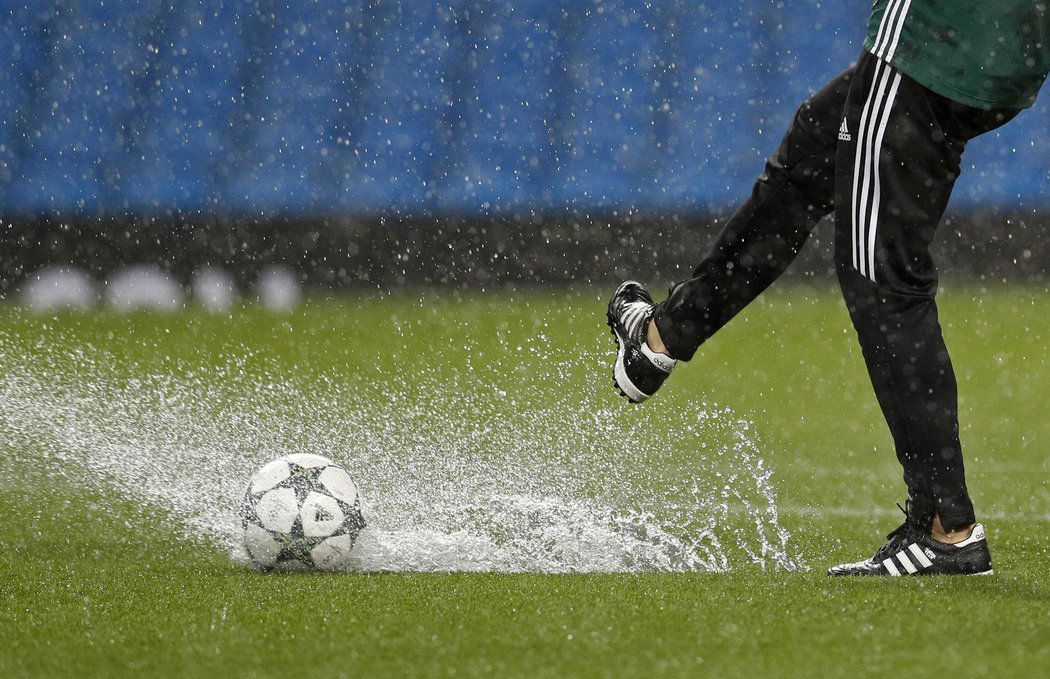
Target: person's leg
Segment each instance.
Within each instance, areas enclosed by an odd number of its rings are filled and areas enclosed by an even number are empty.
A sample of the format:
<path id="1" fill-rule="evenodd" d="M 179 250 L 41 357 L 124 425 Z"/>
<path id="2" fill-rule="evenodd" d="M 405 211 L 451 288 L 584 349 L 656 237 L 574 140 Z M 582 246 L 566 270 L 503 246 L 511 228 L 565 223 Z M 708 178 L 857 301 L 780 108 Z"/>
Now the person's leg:
<path id="1" fill-rule="evenodd" d="M 709 253 L 694 270 L 692 278 L 675 286 L 667 300 L 657 306 L 654 316 L 655 328 L 650 328 L 650 345 L 663 346 L 672 358 L 690 360 L 698 347 L 727 323 L 784 272 L 802 248 L 818 221 L 833 209 L 835 148 L 839 137 L 841 114 L 852 75 L 852 67 L 835 78 L 800 107 L 781 144 L 767 162 L 765 173 L 756 181 L 751 195 L 729 220 Z"/>
<path id="2" fill-rule="evenodd" d="M 945 531 L 967 528 L 976 521 L 967 489 L 959 436 L 956 378 L 941 332 L 935 300 L 937 273 L 928 249 L 961 168 L 960 158 L 967 140 L 1008 120 L 1015 112 L 987 112 L 962 106 L 933 93 L 870 55 L 861 57 L 843 116 L 852 138 L 839 144 L 836 189 L 836 265 L 840 283 L 878 401 L 890 428 L 909 493 L 909 523 L 929 533 L 935 516 Z"/>

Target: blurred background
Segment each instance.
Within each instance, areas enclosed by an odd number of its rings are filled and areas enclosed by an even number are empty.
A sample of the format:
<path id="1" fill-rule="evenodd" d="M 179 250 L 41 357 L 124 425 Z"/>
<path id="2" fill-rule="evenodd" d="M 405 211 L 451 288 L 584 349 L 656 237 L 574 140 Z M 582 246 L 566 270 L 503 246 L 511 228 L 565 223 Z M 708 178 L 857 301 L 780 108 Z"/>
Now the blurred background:
<path id="1" fill-rule="evenodd" d="M 303 286 L 491 285 L 556 282 L 602 283 L 628 274 L 661 284 L 684 277 L 726 216 L 746 194 L 800 102 L 850 63 L 861 49 L 870 2 L 745 0 L 733 3 L 674 0 L 646 3 L 611 0 L 520 0 L 516 2 L 277 0 L 138 0 L 134 1 L 0 0 L 0 295 L 19 290 L 40 270 L 77 268 L 94 281 L 127 267 L 149 267 L 186 288 L 199 272 L 223 272 L 238 287 L 275 268 Z M 1050 95 L 1009 125 L 971 143 L 941 241 L 939 256 L 945 275 L 1043 281 L 1050 219 Z M 830 275 L 829 230 L 824 224 L 791 275 L 820 279 Z"/>

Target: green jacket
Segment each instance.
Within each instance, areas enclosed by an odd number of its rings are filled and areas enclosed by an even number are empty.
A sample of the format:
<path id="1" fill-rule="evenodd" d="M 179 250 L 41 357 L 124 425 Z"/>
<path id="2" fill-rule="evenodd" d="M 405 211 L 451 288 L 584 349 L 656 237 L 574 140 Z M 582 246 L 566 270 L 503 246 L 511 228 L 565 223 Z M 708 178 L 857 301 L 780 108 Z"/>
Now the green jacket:
<path id="1" fill-rule="evenodd" d="M 864 48 L 931 90 L 955 101 L 978 108 L 1023 108 L 1031 106 L 1050 69 L 1050 13 L 1047 0 L 875 0 Z"/>

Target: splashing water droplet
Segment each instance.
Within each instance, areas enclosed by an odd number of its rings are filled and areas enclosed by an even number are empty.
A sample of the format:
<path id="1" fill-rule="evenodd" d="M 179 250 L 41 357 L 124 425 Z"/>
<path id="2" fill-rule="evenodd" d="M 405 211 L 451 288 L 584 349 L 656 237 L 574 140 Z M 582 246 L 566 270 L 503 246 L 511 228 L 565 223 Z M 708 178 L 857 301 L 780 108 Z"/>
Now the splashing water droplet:
<path id="1" fill-rule="evenodd" d="M 238 507 L 247 479 L 266 461 L 293 452 L 317 452 L 338 460 L 354 475 L 366 500 L 369 525 L 354 548 L 354 566 L 360 570 L 544 572 L 724 571 L 747 564 L 791 570 L 805 567 L 779 522 L 770 469 L 762 458 L 749 424 L 727 409 L 698 404 L 662 409 L 630 409 L 630 417 L 595 393 L 564 388 L 566 368 L 537 352 L 537 362 L 553 367 L 547 381 L 540 370 L 533 378 L 543 394 L 512 392 L 481 377 L 449 377 L 432 368 L 379 386 L 322 379 L 309 383 L 246 371 L 240 356 L 219 367 L 178 368 L 162 374 L 122 367 L 101 349 L 86 347 L 42 362 L 17 340 L 0 335 L 0 437 L 11 443 L 15 460 L 81 476 L 169 514 L 191 539 L 202 538 L 224 545 L 241 559 Z M 598 365 L 602 357 L 585 355 L 580 362 Z"/>

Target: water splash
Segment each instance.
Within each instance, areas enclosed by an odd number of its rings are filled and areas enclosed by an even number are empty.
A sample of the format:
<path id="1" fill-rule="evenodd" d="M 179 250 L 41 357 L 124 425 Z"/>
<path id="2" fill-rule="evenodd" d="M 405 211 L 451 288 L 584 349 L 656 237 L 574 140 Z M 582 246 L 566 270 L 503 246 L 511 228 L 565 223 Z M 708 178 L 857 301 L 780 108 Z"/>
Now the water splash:
<path id="1" fill-rule="evenodd" d="M 543 572 L 725 571 L 748 564 L 791 570 L 805 568 L 779 521 L 771 475 L 747 423 L 725 408 L 696 403 L 676 408 L 631 409 L 629 419 L 603 395 L 566 387 L 560 369 L 542 356 L 529 370 L 541 398 L 507 398 L 508 382 L 416 371 L 410 379 L 349 383 L 323 378 L 302 383 L 274 372 L 246 371 L 245 356 L 234 356 L 218 367 L 174 365 L 160 373 L 121 364 L 103 350 L 86 346 L 66 354 L 0 335 L 0 410 L 1 487 L 27 466 L 62 473 L 167 512 L 189 537 L 220 543 L 240 560 L 238 507 L 247 478 L 266 461 L 291 452 L 319 452 L 346 465 L 365 494 L 369 524 L 355 548 L 355 567 L 361 570 Z M 578 359 L 599 372 L 606 357 L 595 354 Z"/>

